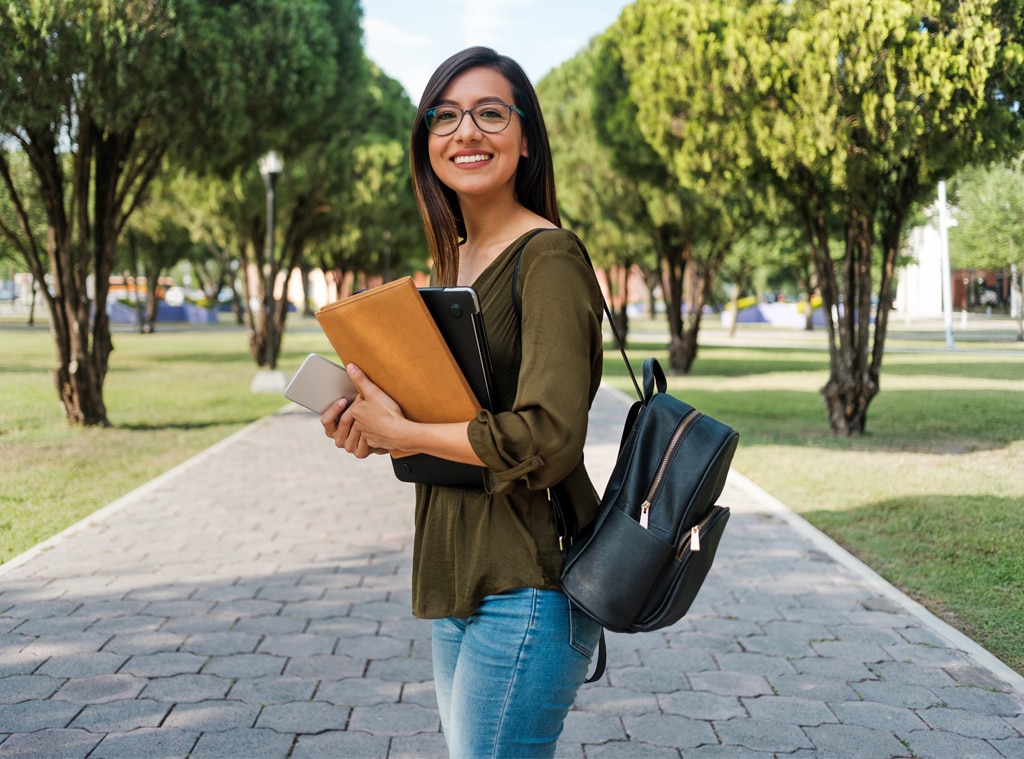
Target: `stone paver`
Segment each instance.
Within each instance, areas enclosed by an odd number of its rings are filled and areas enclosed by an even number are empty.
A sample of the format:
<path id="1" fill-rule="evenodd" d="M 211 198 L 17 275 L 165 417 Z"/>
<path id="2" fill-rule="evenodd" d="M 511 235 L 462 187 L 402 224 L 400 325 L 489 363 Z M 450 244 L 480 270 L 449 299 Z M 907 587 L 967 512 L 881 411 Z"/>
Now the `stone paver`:
<path id="1" fill-rule="evenodd" d="M 446 756 L 431 681 L 429 623 L 410 616 L 412 488 L 394 479 L 387 458 L 354 461 L 325 442 L 315 416 L 288 406 L 113 504 L 45 545 L 0 567 L 0 757 L 311 757 L 340 756 L 432 759 Z M 581 690 L 558 747 L 561 758 L 771 759 L 775 757 L 1024 757 L 1024 680 L 910 601 L 743 477 L 733 472 L 721 501 L 734 511 L 714 569 L 690 614 L 670 629 L 643 635 L 608 635 L 608 675 Z M 587 456 L 599 485 L 611 467 L 628 399 L 604 388 L 594 409 Z"/>

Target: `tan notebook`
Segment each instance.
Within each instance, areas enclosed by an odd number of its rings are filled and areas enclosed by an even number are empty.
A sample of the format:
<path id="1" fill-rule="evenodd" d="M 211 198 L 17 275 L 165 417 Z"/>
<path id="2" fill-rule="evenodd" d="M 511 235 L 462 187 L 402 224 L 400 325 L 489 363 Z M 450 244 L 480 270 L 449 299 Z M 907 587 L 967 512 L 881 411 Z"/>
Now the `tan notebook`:
<path id="1" fill-rule="evenodd" d="M 353 363 L 398 403 L 407 418 L 422 423 L 469 422 L 481 407 L 430 314 L 411 277 L 400 279 L 345 298 L 323 307 L 315 314 L 318 322 L 343 363 Z"/>

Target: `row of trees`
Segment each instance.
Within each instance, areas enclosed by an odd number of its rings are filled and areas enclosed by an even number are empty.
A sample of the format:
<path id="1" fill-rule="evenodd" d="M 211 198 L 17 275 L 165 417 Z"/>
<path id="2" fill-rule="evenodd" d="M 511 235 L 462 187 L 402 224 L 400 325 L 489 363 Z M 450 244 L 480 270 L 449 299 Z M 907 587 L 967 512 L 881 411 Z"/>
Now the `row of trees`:
<path id="1" fill-rule="evenodd" d="M 652 284 L 665 282 L 672 370 L 686 373 L 696 359 L 701 315 L 718 279 L 727 278 L 738 292 L 760 264 L 785 260 L 807 294 L 819 290 L 827 313 L 831 372 L 823 393 L 832 429 L 849 434 L 864 431 L 868 406 L 878 390 L 895 266 L 911 209 L 932 198 L 936 181 L 1020 151 L 1021 0 L 883 2 L 859 0 L 637 0 L 593 44 L 538 83 L 554 146 L 563 218 L 591 242 L 597 263 L 620 273 L 637 266 Z M 124 269 L 155 282 L 165 268 L 184 258 L 212 297 L 239 272 L 260 271 L 254 293 L 243 276 L 245 305 L 273 296 L 271 309 L 245 309 L 253 356 L 261 367 L 271 363 L 285 329 L 284 279 L 291 271 L 378 272 L 383 276 L 425 256 L 410 185 L 406 142 L 414 108 L 399 86 L 366 60 L 361 46 L 358 0 L 172 0 L 157 4 L 136 0 L 36 0 L 0 7 L 0 236 L 42 283 L 57 347 L 56 388 L 69 419 L 80 424 L 108 424 L 102 391 L 112 345 L 105 309 L 109 275 Z M 266 218 L 256 158 L 271 147 L 286 155 L 286 172 L 277 186 L 279 231 L 274 264 L 261 267 Z M 624 320 L 625 282 L 610 282 L 618 319 Z M 683 302 L 685 278 L 697 282 Z"/>
<path id="2" fill-rule="evenodd" d="M 651 270 L 659 263 L 667 288 L 671 367 L 678 372 L 688 371 L 696 355 L 701 312 L 717 276 L 726 271 L 739 283 L 759 261 L 756 250 L 772 253 L 758 241 L 798 236 L 803 252 L 792 263 L 808 289 L 818 288 L 827 314 L 830 376 L 822 392 L 832 430 L 851 435 L 864 431 L 869 403 L 877 395 L 897 262 L 908 220 L 917 205 L 934 201 L 936 183 L 966 167 L 1013 155 L 1021 151 L 1020 90 L 1022 85 L 1021 4 L 1020 0 L 914 1 L 818 0 L 794 3 L 771 0 L 638 0 L 589 48 L 541 82 L 541 93 L 551 120 L 565 216 L 609 256 L 625 251 L 654 250 L 658 261 L 640 260 Z M 697 283 L 689 303 L 682 303 L 683 277 L 690 269 Z"/>
<path id="3" fill-rule="evenodd" d="M 268 282 L 266 274 L 316 266 L 337 272 L 372 268 L 385 234 L 394 250 L 421 257 L 425 247 L 418 242 L 405 143 L 414 108 L 400 87 L 364 58 L 359 0 L 177 0 L 155 3 L 144 0 L 36 0 L 0 5 L 0 238 L 41 284 L 56 346 L 55 386 L 68 419 L 82 425 L 109 425 L 102 390 L 113 346 L 106 307 L 110 275 L 125 270 L 144 274 L 153 285 L 164 268 L 185 257 L 213 295 L 238 272 L 254 268 L 262 274 L 256 293 L 245 292 L 246 302 L 261 302 L 264 289 L 276 294 L 271 310 L 246 309 L 252 353 L 262 367 L 276 354 L 285 319 L 284 282 Z M 261 267 L 266 218 L 256 158 L 271 148 L 287 156 L 286 172 L 279 183 L 279 238 L 274 266 Z"/>

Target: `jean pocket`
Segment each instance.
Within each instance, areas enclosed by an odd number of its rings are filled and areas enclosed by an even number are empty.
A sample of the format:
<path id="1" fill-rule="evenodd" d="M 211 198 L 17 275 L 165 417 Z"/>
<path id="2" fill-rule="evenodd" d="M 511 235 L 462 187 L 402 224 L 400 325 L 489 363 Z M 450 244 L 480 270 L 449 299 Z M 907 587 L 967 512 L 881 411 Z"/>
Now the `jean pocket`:
<path id="1" fill-rule="evenodd" d="M 570 599 L 566 598 L 569 608 L 569 620 L 570 646 L 589 660 L 592 656 L 600 638 L 601 628 L 600 624 L 574 605 Z"/>

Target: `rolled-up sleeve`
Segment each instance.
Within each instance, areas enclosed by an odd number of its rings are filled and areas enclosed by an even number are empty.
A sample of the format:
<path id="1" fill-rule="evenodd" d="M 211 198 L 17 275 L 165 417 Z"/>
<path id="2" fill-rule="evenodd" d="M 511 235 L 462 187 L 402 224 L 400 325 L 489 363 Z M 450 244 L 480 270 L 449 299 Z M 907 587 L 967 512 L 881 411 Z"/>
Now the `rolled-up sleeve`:
<path id="1" fill-rule="evenodd" d="M 520 481 L 533 491 L 555 486 L 579 463 L 586 437 L 589 408 L 600 381 L 602 301 L 596 278 L 573 237 L 552 234 L 553 247 L 542 234 L 523 251 L 519 278 L 522 312 L 522 354 L 514 405 L 510 411 L 496 413 L 481 411 L 469 425 L 468 434 L 472 447 L 491 472 L 491 489 L 498 493 L 510 492 Z"/>

